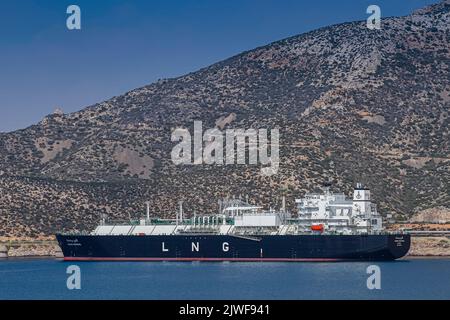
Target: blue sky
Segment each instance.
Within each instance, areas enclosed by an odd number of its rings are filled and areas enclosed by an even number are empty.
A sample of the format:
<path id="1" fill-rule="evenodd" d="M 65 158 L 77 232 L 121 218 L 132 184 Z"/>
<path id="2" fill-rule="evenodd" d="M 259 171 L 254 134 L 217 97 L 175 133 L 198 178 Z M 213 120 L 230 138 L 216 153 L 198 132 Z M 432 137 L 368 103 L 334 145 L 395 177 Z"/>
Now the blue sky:
<path id="1" fill-rule="evenodd" d="M 140 0 L 131 1 L 111 0 L 2 0 L 0 11 L 0 131 L 9 131 L 26 127 L 39 121 L 57 107 L 61 107 L 65 112 L 72 112 L 163 78 L 174 77 L 193 71 L 249 49 L 324 26 L 349 21 L 367 19 L 366 8 L 371 4 L 380 5 L 383 17 L 409 14 L 413 10 L 440 1 L 436 0 L 316 0 L 312 1 L 290 0 Z M 66 27 L 66 8 L 73 3 L 81 7 L 82 14 L 82 30 L 69 31 Z"/>

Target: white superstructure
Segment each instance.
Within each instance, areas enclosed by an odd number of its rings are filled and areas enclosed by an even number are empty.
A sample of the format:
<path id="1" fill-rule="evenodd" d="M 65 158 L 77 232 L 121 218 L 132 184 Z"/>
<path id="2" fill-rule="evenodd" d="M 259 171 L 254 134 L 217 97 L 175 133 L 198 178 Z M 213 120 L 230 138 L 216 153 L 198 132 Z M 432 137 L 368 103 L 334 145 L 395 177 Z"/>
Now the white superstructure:
<path id="1" fill-rule="evenodd" d="M 288 234 L 317 233 L 333 233 L 342 234 L 375 233 L 382 230 L 382 220 L 370 198 L 370 190 L 358 184 L 353 193 L 353 199 L 347 199 L 344 194 L 331 192 L 327 187 L 322 194 L 307 193 L 304 198 L 295 200 L 298 210 L 298 215 L 293 216 L 285 209 L 284 200 L 281 210 L 265 210 L 261 207 L 252 205 L 247 202 L 237 199 L 220 201 L 220 213 L 198 215 L 194 212 L 186 217 L 181 204 L 175 219 L 167 219 L 151 218 L 149 204 L 147 203 L 147 213 L 145 218 L 130 224 L 115 224 L 103 222 L 92 233 L 96 235 L 164 235 L 204 233 L 242 235 L 263 234 L 281 235 Z"/>
<path id="2" fill-rule="evenodd" d="M 299 224 L 304 230 L 309 229 L 315 225 L 317 230 L 321 228 L 328 232 L 348 234 L 357 233 L 366 233 L 382 231 L 382 219 L 378 212 L 375 204 L 371 203 L 370 198 L 370 190 L 358 184 L 353 193 L 353 199 L 347 199 L 345 195 L 341 193 L 333 193 L 327 187 L 324 193 L 320 194 L 306 194 L 304 198 L 296 199 L 298 214 Z"/>

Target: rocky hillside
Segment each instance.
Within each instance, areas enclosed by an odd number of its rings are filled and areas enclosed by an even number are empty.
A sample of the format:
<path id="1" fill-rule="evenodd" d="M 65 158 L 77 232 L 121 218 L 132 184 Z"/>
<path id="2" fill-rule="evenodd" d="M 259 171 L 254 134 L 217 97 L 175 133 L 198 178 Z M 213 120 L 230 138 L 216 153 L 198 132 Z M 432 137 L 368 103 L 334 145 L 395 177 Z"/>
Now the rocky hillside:
<path id="1" fill-rule="evenodd" d="M 410 218 L 410 222 L 415 223 L 431 223 L 435 224 L 436 223 L 446 223 L 450 222 L 450 208 L 436 207 L 424 210 L 415 214 Z"/>
<path id="2" fill-rule="evenodd" d="M 203 212 L 217 209 L 217 200 L 222 197 L 247 195 L 266 206 L 278 205 L 280 195 L 286 195 L 292 209 L 294 198 L 332 179 L 335 188 L 348 192 L 356 181 L 362 181 L 371 187 L 382 214 L 393 213 L 399 219 L 405 219 L 417 211 L 437 207 L 450 208 L 450 150 L 449 146 L 450 74 L 450 0 L 446 0 L 403 17 L 383 19 L 381 30 L 368 30 L 365 21 L 335 25 L 286 39 L 252 50 L 179 78 L 162 80 L 71 114 L 56 113 L 48 116 L 39 123 L 23 130 L 0 135 L 0 235 L 45 235 L 59 230 L 90 229 L 103 212 L 118 218 L 134 217 L 144 210 L 143 201 L 150 200 L 156 214 L 171 215 L 179 199 L 184 199 L 188 210 Z M 278 174 L 269 177 L 261 175 L 260 167 L 252 165 L 217 165 L 174 166 L 169 155 L 175 143 L 170 140 L 172 130 L 177 127 L 192 128 L 194 120 L 202 120 L 205 128 L 279 128 L 281 162 Z"/>

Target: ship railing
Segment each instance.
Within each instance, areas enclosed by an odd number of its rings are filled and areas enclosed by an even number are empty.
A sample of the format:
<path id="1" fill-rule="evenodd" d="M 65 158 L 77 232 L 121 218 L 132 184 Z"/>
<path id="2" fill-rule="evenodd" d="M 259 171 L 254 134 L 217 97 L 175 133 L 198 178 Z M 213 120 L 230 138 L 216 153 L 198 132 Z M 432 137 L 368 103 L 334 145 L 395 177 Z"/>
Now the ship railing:
<path id="1" fill-rule="evenodd" d="M 190 228 L 186 230 L 179 230 L 178 229 L 177 234 L 217 234 L 219 231 L 219 229 L 211 228 L 205 228 L 199 229 L 195 228 Z"/>
<path id="2" fill-rule="evenodd" d="M 136 225 L 140 225 L 140 220 L 117 220 L 113 221 L 109 221 L 111 222 L 105 221 L 105 223 L 102 223 L 101 226 L 125 226 L 130 225 L 134 226 Z"/>
<path id="3" fill-rule="evenodd" d="M 255 227 L 241 226 L 237 226 L 239 227 L 235 227 L 233 233 L 235 234 L 242 235 L 246 235 L 263 234 L 268 235 L 276 233 L 279 231 L 279 227 Z"/>
<path id="4" fill-rule="evenodd" d="M 94 233 L 94 231 L 67 231 L 69 232 L 64 232 L 61 234 L 71 236 L 76 236 L 83 235 L 81 236 L 89 235 L 93 235 Z"/>
<path id="5" fill-rule="evenodd" d="M 234 220 L 231 218 L 227 218 L 224 224 L 222 220 L 220 223 L 207 223 L 203 224 L 198 222 L 194 223 L 192 219 L 183 219 L 183 221 L 178 221 L 178 223 L 176 219 L 170 219 L 152 218 L 147 220 L 147 219 L 143 220 L 146 226 L 151 225 L 177 225 L 184 226 L 182 225 L 189 226 L 203 226 L 207 227 L 211 226 L 234 225 Z M 141 220 L 128 220 L 126 221 L 113 221 L 102 223 L 101 226 L 136 226 L 141 225 Z"/>

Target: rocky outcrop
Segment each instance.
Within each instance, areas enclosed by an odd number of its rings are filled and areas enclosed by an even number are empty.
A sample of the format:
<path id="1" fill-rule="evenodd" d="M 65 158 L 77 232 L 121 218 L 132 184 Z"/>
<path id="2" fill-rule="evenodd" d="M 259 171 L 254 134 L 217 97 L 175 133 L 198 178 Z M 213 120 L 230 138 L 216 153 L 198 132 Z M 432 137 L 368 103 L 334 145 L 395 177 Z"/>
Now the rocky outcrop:
<path id="1" fill-rule="evenodd" d="M 424 210 L 420 212 L 416 213 L 411 217 L 410 221 L 414 223 L 418 222 L 419 223 L 450 223 L 450 208 L 440 207 L 436 207 L 438 208 L 432 208 Z"/>

